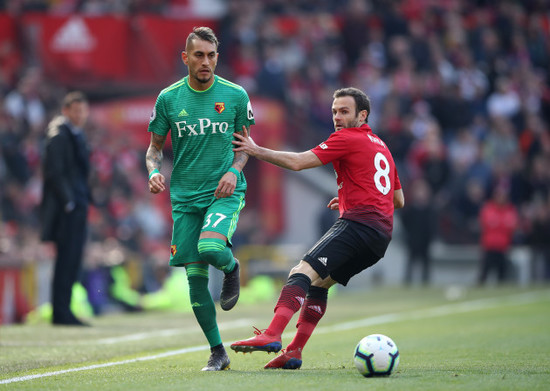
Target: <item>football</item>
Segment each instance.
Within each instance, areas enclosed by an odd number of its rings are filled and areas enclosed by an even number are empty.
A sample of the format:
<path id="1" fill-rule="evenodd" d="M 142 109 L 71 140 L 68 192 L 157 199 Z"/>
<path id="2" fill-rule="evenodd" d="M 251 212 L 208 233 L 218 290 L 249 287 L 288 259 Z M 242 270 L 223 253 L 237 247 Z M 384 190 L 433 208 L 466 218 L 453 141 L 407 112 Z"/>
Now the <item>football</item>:
<path id="1" fill-rule="evenodd" d="M 398 348 L 392 339 L 382 334 L 373 334 L 367 336 L 360 340 L 355 349 L 354 354 L 354 362 L 358 371 L 365 377 L 380 376 L 389 376 L 398 366 L 400 358 Z"/>

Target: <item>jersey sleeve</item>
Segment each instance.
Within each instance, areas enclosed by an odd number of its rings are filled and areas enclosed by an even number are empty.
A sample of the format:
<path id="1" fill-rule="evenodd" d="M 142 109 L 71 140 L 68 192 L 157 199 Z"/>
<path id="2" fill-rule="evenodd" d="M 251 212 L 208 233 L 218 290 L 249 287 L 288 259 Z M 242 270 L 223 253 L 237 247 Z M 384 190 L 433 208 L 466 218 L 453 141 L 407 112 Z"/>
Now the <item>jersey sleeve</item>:
<path id="1" fill-rule="evenodd" d="M 236 112 L 237 113 L 235 121 L 235 130 L 239 132 L 242 131 L 242 125 L 246 126 L 247 128 L 251 125 L 255 124 L 254 115 L 251 103 L 248 95 L 244 89 L 241 89 L 241 94 L 238 106 Z"/>
<path id="2" fill-rule="evenodd" d="M 336 160 L 345 155 L 348 151 L 346 139 L 343 135 L 338 132 L 333 132 L 328 139 L 312 149 L 311 150 L 321 161 L 324 165 Z"/>
<path id="3" fill-rule="evenodd" d="M 157 98 L 155 105 L 151 114 L 148 128 L 148 132 L 153 132 L 157 134 L 162 136 L 166 136 L 170 129 L 170 123 L 166 113 L 164 101 L 164 95 L 160 94 Z"/>

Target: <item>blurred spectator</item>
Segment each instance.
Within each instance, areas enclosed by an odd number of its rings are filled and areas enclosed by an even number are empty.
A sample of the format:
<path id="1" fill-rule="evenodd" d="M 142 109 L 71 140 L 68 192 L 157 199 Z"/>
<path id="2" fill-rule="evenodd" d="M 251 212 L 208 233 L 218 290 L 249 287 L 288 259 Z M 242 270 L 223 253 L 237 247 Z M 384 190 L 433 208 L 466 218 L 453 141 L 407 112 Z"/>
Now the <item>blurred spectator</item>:
<path id="1" fill-rule="evenodd" d="M 540 69 L 550 69 L 550 53 L 548 49 L 548 42 L 550 38 L 548 35 L 548 28 L 547 19 L 545 20 L 544 12 L 542 10 L 533 13 L 529 23 L 525 27 L 527 31 L 524 31 L 526 40 L 526 45 L 529 53 L 529 57 L 534 67 Z"/>
<path id="2" fill-rule="evenodd" d="M 23 134 L 18 133 L 18 130 L 12 117 L 8 116 L 0 107 L 0 150 L 6 170 L 5 177 L 22 184 L 28 180 L 31 174 L 27 160 L 24 154 L 23 145 L 25 138 Z"/>
<path id="3" fill-rule="evenodd" d="M 512 120 L 520 113 L 521 103 L 518 94 L 514 89 L 511 80 L 505 77 L 500 77 L 496 82 L 496 90 L 489 95 L 487 102 L 487 109 L 488 113 L 491 118 L 500 117 L 506 118 Z"/>
<path id="4" fill-rule="evenodd" d="M 17 132 L 22 138 L 31 133 L 40 131 L 45 125 L 46 117 L 46 113 L 44 105 L 39 94 L 39 87 L 42 82 L 40 71 L 35 68 L 30 68 L 24 76 L 18 83 L 17 88 L 7 94 L 4 101 L 5 110 L 15 121 Z"/>
<path id="5" fill-rule="evenodd" d="M 448 142 L 456 136 L 456 132 L 463 128 L 468 127 L 473 123 L 474 115 L 471 105 L 461 94 L 457 84 L 454 82 L 447 86 L 439 93 L 434 95 L 430 100 L 433 115 L 437 120 L 438 124 L 441 129 L 442 136 L 445 142 Z"/>
<path id="6" fill-rule="evenodd" d="M 398 168 L 410 157 L 412 159 L 414 154 L 418 153 L 417 149 L 420 142 L 415 140 L 410 128 L 403 118 L 400 117 L 400 108 L 398 98 L 394 95 L 388 95 L 383 101 L 384 103 L 381 112 L 379 123 L 375 128 L 382 138 L 393 152 Z M 404 169 L 400 170 L 400 175 L 416 177 L 420 175 L 420 168 L 416 162 L 414 166 L 408 167 L 408 171 Z"/>
<path id="7" fill-rule="evenodd" d="M 481 238 L 481 248 L 483 252 L 478 280 L 479 285 L 485 284 L 490 273 L 495 272 L 498 283 L 504 283 L 509 277 L 510 261 L 508 258 L 508 252 L 512 244 L 514 236 L 519 223 L 517 210 L 515 206 L 510 203 L 508 194 L 509 190 L 507 185 L 501 183 L 494 187 L 492 197 L 483 206 L 480 212 Z"/>
<path id="8" fill-rule="evenodd" d="M 282 46 L 274 44 L 265 48 L 265 61 L 261 67 L 257 77 L 258 90 L 258 94 L 279 100 L 284 102 L 286 95 L 286 77 L 284 71 L 283 64 L 281 60 L 281 56 Z"/>
<path id="9" fill-rule="evenodd" d="M 449 212 L 443 214 L 441 223 L 444 228 L 441 232 L 440 238 L 447 242 L 455 244 L 470 244 L 477 243 L 479 239 L 480 228 L 479 219 L 480 210 L 486 198 L 486 188 L 483 182 L 476 178 L 467 176 L 461 178 L 455 188 L 450 205 L 448 206 Z"/>
<path id="10" fill-rule="evenodd" d="M 419 179 L 410 184 L 410 200 L 400 214 L 401 218 L 406 234 L 406 243 L 408 251 L 406 268 L 403 282 L 409 286 L 413 281 L 413 275 L 418 266 L 420 269 L 420 281 L 425 285 L 430 282 L 431 263 L 430 250 L 430 246 L 435 236 L 437 221 L 431 191 L 426 181 Z"/>
<path id="11" fill-rule="evenodd" d="M 343 13 L 342 30 L 342 45 L 347 61 L 347 65 L 351 70 L 355 66 L 361 55 L 361 49 L 365 46 L 368 41 L 367 37 L 372 26 L 372 23 L 369 23 L 369 13 L 370 3 L 362 0 L 350 0 L 347 5 Z M 374 26 L 378 25 L 375 22 Z"/>
<path id="12" fill-rule="evenodd" d="M 426 101 L 421 100 L 414 103 L 411 108 L 411 115 L 409 119 L 408 119 L 411 132 L 415 139 L 424 139 L 427 133 L 435 127 L 439 127 L 436 120 L 431 113 L 430 106 Z"/>
<path id="13" fill-rule="evenodd" d="M 515 155 L 519 152 L 519 147 L 518 140 L 514 132 L 514 128 L 512 122 L 506 117 L 496 116 L 492 118 L 490 130 L 484 142 L 484 159 L 494 168 L 499 166 L 503 166 L 505 170 L 510 171 L 510 162 Z"/>
<path id="14" fill-rule="evenodd" d="M 431 123 L 427 129 L 424 137 L 413 146 L 409 156 L 413 165 L 414 169 L 418 171 L 417 175 L 419 174 L 424 177 L 429 185 L 434 197 L 439 198 L 445 197 L 445 192 L 446 186 L 450 177 L 450 168 L 447 156 L 447 149 L 440 135 L 439 128 L 436 123 Z"/>
<path id="15" fill-rule="evenodd" d="M 526 116 L 524 128 L 521 131 L 518 141 L 520 149 L 523 155 L 530 161 L 537 155 L 543 153 L 545 138 L 548 139 L 548 129 L 545 125 L 543 120 L 538 114 L 531 113 Z M 547 149 L 550 144 L 548 143 Z"/>
<path id="16" fill-rule="evenodd" d="M 449 143 L 449 159 L 452 170 L 456 173 L 461 173 L 467 171 L 478 159 L 480 152 L 480 144 L 479 142 L 470 128 L 464 128 L 459 130 L 455 138 L 452 139 Z"/>
<path id="17" fill-rule="evenodd" d="M 533 159 L 529 182 L 531 186 L 531 198 L 534 202 L 540 199 L 547 199 L 550 194 L 550 154 L 538 155 Z"/>
<path id="18" fill-rule="evenodd" d="M 531 263 L 532 267 L 531 277 L 533 281 L 542 282 L 546 282 L 550 280 L 550 242 L 549 238 L 550 232 L 550 196 L 546 200 L 542 199 L 536 202 L 532 211 L 533 219 L 532 224 L 528 238 L 528 242 L 533 248 L 533 254 Z"/>
<path id="19" fill-rule="evenodd" d="M 430 50 L 428 38 L 431 32 L 428 30 L 428 26 L 424 22 L 417 19 L 412 19 L 409 24 L 409 28 L 411 36 L 411 42 L 410 47 L 411 55 L 414 61 L 416 71 L 421 72 L 425 72 L 429 71 L 431 65 L 430 58 Z"/>
<path id="20" fill-rule="evenodd" d="M 463 51 L 458 53 L 458 57 L 459 65 L 457 73 L 457 80 L 460 96 L 470 104 L 470 112 L 477 114 L 484 112 L 485 108 L 483 106 L 484 99 L 489 89 L 488 79 L 481 69 L 477 66 L 473 60 L 471 52 L 465 47 Z"/>

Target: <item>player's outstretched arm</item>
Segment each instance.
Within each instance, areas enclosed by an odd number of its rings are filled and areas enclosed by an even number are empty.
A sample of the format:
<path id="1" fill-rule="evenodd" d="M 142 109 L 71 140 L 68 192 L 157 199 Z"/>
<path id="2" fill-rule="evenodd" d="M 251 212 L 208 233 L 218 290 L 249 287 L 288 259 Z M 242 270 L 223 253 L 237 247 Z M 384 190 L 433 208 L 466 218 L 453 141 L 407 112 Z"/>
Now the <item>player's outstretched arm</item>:
<path id="1" fill-rule="evenodd" d="M 321 161 L 313 152 L 309 151 L 298 153 L 293 152 L 277 151 L 258 146 L 248 134 L 247 130 L 243 126 L 243 133 L 234 133 L 235 140 L 232 142 L 236 146 L 233 150 L 236 152 L 244 152 L 249 155 L 278 166 L 295 171 L 316 167 L 323 165 Z"/>
<path id="2" fill-rule="evenodd" d="M 146 153 L 146 165 L 149 175 L 149 182 L 148 182 L 150 193 L 156 194 L 165 190 L 165 177 L 159 172 L 162 165 L 163 152 L 162 151 L 164 144 L 166 140 L 166 136 L 159 135 L 152 132 L 151 135 L 151 141 Z"/>

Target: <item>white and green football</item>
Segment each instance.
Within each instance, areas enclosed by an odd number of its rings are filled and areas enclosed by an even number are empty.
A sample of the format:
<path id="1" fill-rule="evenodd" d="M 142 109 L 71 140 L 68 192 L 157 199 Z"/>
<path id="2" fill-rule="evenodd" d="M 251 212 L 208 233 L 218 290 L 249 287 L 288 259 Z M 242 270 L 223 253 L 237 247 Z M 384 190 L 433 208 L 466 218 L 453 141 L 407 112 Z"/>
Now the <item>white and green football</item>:
<path id="1" fill-rule="evenodd" d="M 354 354 L 354 362 L 359 372 L 365 377 L 380 376 L 389 376 L 398 366 L 400 358 L 398 348 L 392 339 L 382 334 L 373 334 L 367 336 L 360 340 L 355 349 Z"/>

